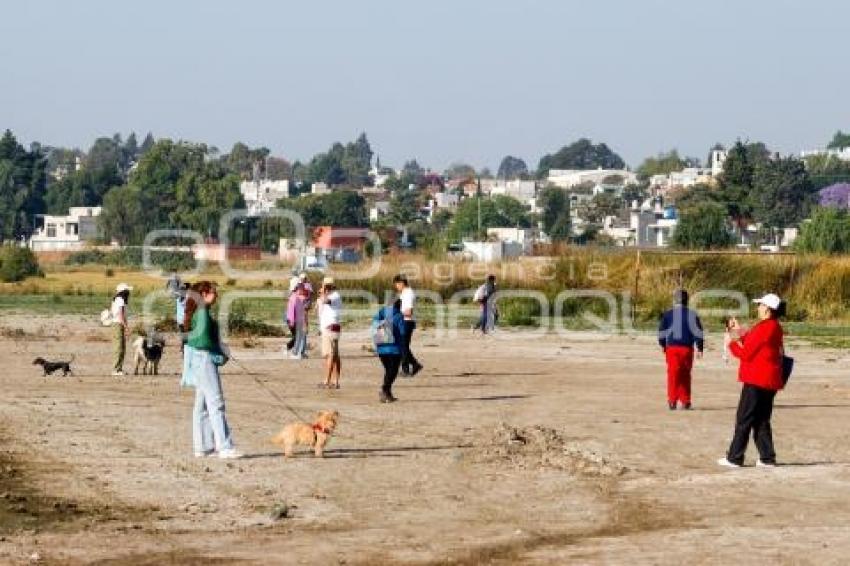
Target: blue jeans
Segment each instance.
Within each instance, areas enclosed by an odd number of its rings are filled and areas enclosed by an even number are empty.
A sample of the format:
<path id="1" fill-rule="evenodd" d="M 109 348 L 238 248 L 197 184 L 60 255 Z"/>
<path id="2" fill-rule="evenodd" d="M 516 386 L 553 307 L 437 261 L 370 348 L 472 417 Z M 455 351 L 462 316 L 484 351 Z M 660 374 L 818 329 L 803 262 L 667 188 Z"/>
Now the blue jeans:
<path id="1" fill-rule="evenodd" d="M 295 341 L 292 350 L 293 354 L 302 356 L 306 354 L 307 348 L 307 330 L 306 325 L 296 323 Z"/>
<path id="2" fill-rule="evenodd" d="M 190 349 L 186 350 L 191 352 L 190 370 L 194 374 L 196 393 L 193 414 L 193 444 L 195 452 L 208 452 L 232 449 L 233 445 L 230 428 L 225 415 L 225 403 L 218 368 L 212 361 L 209 351 Z"/>

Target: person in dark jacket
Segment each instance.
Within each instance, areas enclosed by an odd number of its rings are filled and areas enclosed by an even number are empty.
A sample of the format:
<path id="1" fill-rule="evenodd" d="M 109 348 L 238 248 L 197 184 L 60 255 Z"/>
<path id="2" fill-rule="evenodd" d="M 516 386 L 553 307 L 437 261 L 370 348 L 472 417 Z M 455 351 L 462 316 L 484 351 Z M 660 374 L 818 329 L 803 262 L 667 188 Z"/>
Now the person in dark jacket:
<path id="1" fill-rule="evenodd" d="M 691 390 L 693 362 L 696 348 L 696 356 L 702 358 L 704 346 L 704 336 L 702 324 L 696 312 L 688 308 L 688 293 L 681 289 L 674 292 L 674 307 L 662 315 L 658 332 L 658 342 L 666 357 L 667 369 L 667 390 L 668 406 L 670 410 L 675 410 L 679 402 L 686 411 L 692 408 Z"/>
<path id="2" fill-rule="evenodd" d="M 759 454 L 756 466 L 775 466 L 776 459 L 770 422 L 776 393 L 784 387 L 782 358 L 784 354 L 783 330 L 778 320 L 782 314 L 784 305 L 778 296 L 771 293 L 754 301 L 758 306 L 759 321 L 748 331 L 742 328 L 736 319 L 732 319 L 730 326 L 730 352 L 740 360 L 739 381 L 743 383 L 736 418 L 734 433 L 726 457 L 717 461 L 719 465 L 731 467 L 742 467 L 751 432 Z"/>
<path id="3" fill-rule="evenodd" d="M 391 403 L 397 400 L 392 393 L 392 387 L 398 375 L 403 355 L 406 329 L 405 321 L 401 309 L 401 300 L 396 300 L 392 306 L 382 307 L 374 317 L 372 326 L 376 352 L 385 370 L 383 382 L 379 397 L 380 403 Z"/>

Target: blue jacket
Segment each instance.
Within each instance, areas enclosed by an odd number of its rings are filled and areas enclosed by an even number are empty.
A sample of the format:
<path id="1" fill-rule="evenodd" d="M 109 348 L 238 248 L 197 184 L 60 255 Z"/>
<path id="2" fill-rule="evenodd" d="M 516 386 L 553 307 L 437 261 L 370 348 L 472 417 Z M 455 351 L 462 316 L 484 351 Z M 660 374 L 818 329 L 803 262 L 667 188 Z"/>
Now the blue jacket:
<path id="1" fill-rule="evenodd" d="M 386 319 L 391 318 L 392 322 L 393 342 L 380 343 L 376 344 L 377 355 L 401 355 L 401 349 L 405 332 L 404 318 L 400 310 L 395 309 L 391 306 L 387 306 L 381 308 L 373 318 L 372 330 L 374 334 L 380 324 Z"/>
<path id="2" fill-rule="evenodd" d="M 663 314 L 659 325 L 658 336 L 659 345 L 664 349 L 668 346 L 682 346 L 691 348 L 695 346 L 702 353 L 704 346 L 704 334 L 701 322 L 695 311 L 681 305 L 677 305 Z"/>

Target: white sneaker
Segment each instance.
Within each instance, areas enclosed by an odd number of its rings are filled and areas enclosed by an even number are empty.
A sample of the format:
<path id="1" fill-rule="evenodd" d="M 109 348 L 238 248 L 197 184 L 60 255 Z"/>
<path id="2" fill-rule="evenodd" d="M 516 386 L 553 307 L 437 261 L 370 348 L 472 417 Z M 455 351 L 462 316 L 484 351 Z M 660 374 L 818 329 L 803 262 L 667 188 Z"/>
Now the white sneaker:
<path id="1" fill-rule="evenodd" d="M 290 353 L 289 355 L 289 359 L 295 360 L 299 360 L 304 359 L 304 356 Z"/>
<path id="2" fill-rule="evenodd" d="M 120 371 L 113 371 L 111 375 L 117 377 L 123 376 L 125 375 L 123 371 L 119 370 Z"/>
<path id="3" fill-rule="evenodd" d="M 240 452 L 235 449 L 231 448 L 232 449 L 228 449 L 222 450 L 218 452 L 218 457 L 222 459 L 241 459 L 244 455 Z"/>
<path id="4" fill-rule="evenodd" d="M 194 455 L 196 458 L 200 458 L 209 457 L 213 455 L 215 451 L 210 451 L 206 452 L 195 452 Z"/>
<path id="5" fill-rule="evenodd" d="M 756 467 L 765 467 L 774 468 L 776 467 L 776 463 L 768 463 L 764 462 L 759 459 L 756 462 Z"/>
<path id="6" fill-rule="evenodd" d="M 743 467 L 741 465 L 730 462 L 726 457 L 724 457 L 718 460 L 717 459 L 717 464 L 721 466 L 729 467 L 734 468 L 739 468 Z"/>

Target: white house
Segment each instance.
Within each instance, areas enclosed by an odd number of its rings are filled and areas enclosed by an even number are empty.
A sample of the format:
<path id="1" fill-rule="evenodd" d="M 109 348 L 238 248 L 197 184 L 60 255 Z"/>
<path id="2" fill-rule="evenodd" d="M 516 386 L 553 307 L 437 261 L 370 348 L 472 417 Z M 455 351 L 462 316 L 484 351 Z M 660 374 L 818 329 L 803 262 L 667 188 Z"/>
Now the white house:
<path id="1" fill-rule="evenodd" d="M 533 228 L 496 227 L 487 229 L 487 233 L 488 239 L 495 239 L 501 242 L 512 245 L 515 244 L 519 246 L 523 254 L 531 254 L 534 242 L 539 238 L 537 229 Z"/>
<path id="2" fill-rule="evenodd" d="M 240 182 L 240 191 L 246 203 L 247 209 L 253 213 L 267 212 L 276 206 L 277 200 L 289 197 L 289 180 L 252 180 Z"/>
<path id="3" fill-rule="evenodd" d="M 570 188 L 587 183 L 593 185 L 607 182 L 612 184 L 613 178 L 618 177 L 622 179 L 620 183 L 624 185 L 637 183 L 637 175 L 634 173 L 625 169 L 604 169 L 600 168 L 592 170 L 572 170 L 550 169 L 547 179 L 549 183 L 562 188 Z"/>
<path id="4" fill-rule="evenodd" d="M 457 208 L 459 201 L 459 195 L 452 193 L 439 192 L 434 195 L 433 204 L 436 209 L 452 209 Z"/>
<path id="5" fill-rule="evenodd" d="M 37 215 L 39 224 L 30 239 L 29 246 L 33 251 L 74 250 L 81 249 L 86 241 L 95 240 L 98 236 L 97 218 L 101 213 L 101 207 L 71 207 L 67 216 L 48 215 Z"/>
<path id="6" fill-rule="evenodd" d="M 509 258 L 519 257 L 523 253 L 522 246 L 515 242 L 506 242 L 502 241 L 494 242 L 466 241 L 462 242 L 464 254 L 472 257 L 474 260 L 484 262 L 494 262 Z"/>
<path id="7" fill-rule="evenodd" d="M 390 201 L 376 201 L 369 211 L 369 216 L 370 222 L 376 221 L 388 215 L 390 210 Z"/>
<path id="8" fill-rule="evenodd" d="M 535 181 L 521 180 L 497 180 L 491 187 L 489 192 L 491 196 L 496 195 L 505 195 L 516 199 L 522 202 L 526 202 L 530 199 L 534 198 L 536 194 L 536 185 Z"/>
<path id="9" fill-rule="evenodd" d="M 332 192 L 326 183 L 322 182 L 314 182 L 311 186 L 311 194 L 318 195 L 329 194 Z"/>
<path id="10" fill-rule="evenodd" d="M 371 168 L 368 175 L 373 178 L 373 186 L 379 188 L 383 187 L 387 180 L 397 173 L 391 167 L 380 167 L 378 160 L 378 165 Z"/>
<path id="11" fill-rule="evenodd" d="M 812 157 L 810 156 L 823 155 L 832 156 L 845 161 L 850 161 L 850 147 L 846 147 L 839 149 L 828 149 L 806 150 L 800 152 L 801 158 Z"/>

